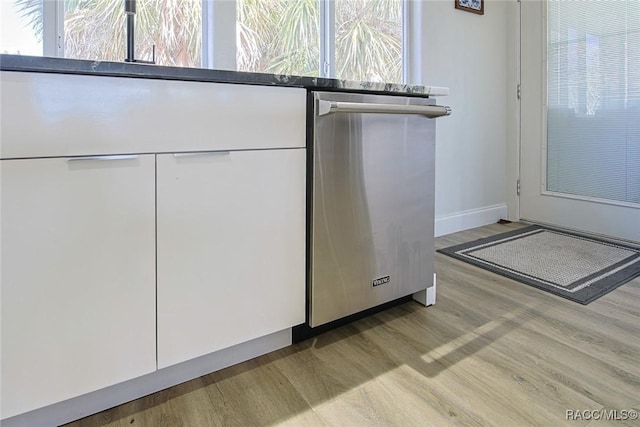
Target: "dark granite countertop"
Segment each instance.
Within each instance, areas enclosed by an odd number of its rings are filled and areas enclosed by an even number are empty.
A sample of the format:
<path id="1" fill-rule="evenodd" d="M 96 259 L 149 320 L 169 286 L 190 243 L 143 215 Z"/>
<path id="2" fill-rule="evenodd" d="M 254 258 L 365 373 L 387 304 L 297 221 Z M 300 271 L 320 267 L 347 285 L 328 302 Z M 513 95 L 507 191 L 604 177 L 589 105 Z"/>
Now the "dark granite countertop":
<path id="1" fill-rule="evenodd" d="M 419 96 L 439 96 L 448 95 L 448 88 L 429 86 L 401 84 L 368 82 L 360 82 L 336 79 L 232 71 L 196 68 L 171 67 L 136 63 L 95 61 L 48 57 L 1 54 L 0 59 L 0 70 L 5 71 L 37 72 L 108 76 L 208 82 L 262 85 L 267 86 L 301 87 L 316 90 L 349 91 L 400 94 Z"/>

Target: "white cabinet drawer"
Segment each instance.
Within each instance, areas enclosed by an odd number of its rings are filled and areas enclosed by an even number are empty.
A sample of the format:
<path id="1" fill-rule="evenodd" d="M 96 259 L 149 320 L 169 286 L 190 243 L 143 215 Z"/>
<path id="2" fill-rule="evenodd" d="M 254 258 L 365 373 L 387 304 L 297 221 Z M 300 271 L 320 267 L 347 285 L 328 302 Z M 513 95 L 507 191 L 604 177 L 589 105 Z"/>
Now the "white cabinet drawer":
<path id="1" fill-rule="evenodd" d="M 156 80 L 152 79 L 13 72 L 2 71 L 0 79 L 2 116 L 0 158 L 14 158 L 128 153 L 284 148 L 305 147 L 305 119 L 306 91 L 300 88 L 270 87 L 199 82 Z"/>

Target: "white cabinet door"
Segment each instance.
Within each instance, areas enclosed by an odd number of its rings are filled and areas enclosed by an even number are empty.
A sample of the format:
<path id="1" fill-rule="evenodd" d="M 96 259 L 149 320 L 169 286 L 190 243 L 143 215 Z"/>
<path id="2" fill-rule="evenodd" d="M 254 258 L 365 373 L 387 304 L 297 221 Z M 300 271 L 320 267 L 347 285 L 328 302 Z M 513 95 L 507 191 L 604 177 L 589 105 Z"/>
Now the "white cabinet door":
<path id="1" fill-rule="evenodd" d="M 305 149 L 286 150 L 214 152 L 191 155 L 157 155 L 158 366 L 165 367 L 302 323 L 305 313 Z"/>
<path id="2" fill-rule="evenodd" d="M 155 271 L 154 186 L 155 160 L 153 154 L 130 159 L 88 159 L 69 161 L 61 158 L 0 161 L 1 175 L 1 341 L 2 345 L 1 386 L 1 414 L 6 418 L 155 371 Z"/>

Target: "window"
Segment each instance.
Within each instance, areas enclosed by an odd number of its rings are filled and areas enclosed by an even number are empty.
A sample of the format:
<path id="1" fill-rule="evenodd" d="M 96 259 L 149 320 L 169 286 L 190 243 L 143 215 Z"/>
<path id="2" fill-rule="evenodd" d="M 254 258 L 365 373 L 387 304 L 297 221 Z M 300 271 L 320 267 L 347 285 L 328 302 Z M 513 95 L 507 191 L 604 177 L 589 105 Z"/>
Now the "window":
<path id="1" fill-rule="evenodd" d="M 12 2 L 0 1 L 0 17 L 1 21 L 0 38 L 0 52 L 8 54 L 19 54 L 37 56 L 43 55 L 43 2 L 41 1 L 20 1 Z"/>
<path id="2" fill-rule="evenodd" d="M 138 0 L 135 21 L 135 58 L 143 60 L 151 60 L 154 46 L 156 50 L 156 64 L 172 66 L 195 67 L 201 66 L 202 14 L 202 2 L 198 0 Z M 111 61 L 122 61 L 125 57 L 126 42 L 124 4 L 121 0 L 66 0 L 64 4 L 64 56 L 69 58 L 96 59 Z"/>
<path id="3" fill-rule="evenodd" d="M 640 203 L 640 2 L 636 0 L 622 0 L 615 2 L 550 0 L 548 4 L 547 83 L 547 190 L 629 203 Z"/>
<path id="4" fill-rule="evenodd" d="M 403 0 L 340 0 L 336 1 L 316 0 L 237 0 L 237 70 L 313 76 L 334 77 L 351 80 L 401 82 L 403 78 Z"/>
<path id="5" fill-rule="evenodd" d="M 157 64 L 190 67 L 234 68 L 245 71 L 311 76 L 334 77 L 351 80 L 403 82 L 405 6 L 409 0 L 137 0 L 135 47 L 135 59 L 150 60 L 155 45 Z M 3 29 L 2 50 L 6 52 L 97 60 L 124 61 L 126 40 L 124 5 L 121 0 L 10 0 L 2 2 Z M 20 47 L 29 41 L 31 47 Z"/>
<path id="6" fill-rule="evenodd" d="M 335 37 L 336 77 L 349 80 L 387 82 L 402 82 L 402 2 L 398 0 L 342 0 L 335 3 Z"/>
<path id="7" fill-rule="evenodd" d="M 107 61 L 122 61 L 125 57 L 125 31 L 124 27 L 123 2 L 117 1 L 103 1 L 99 2 L 79 1 L 64 1 L 64 56 L 69 58 L 86 59 L 99 59 Z M 141 46 L 139 40 L 135 47 Z"/>
<path id="8" fill-rule="evenodd" d="M 241 71 L 264 72 L 278 74 L 288 74 L 310 76 L 318 76 L 320 67 L 320 15 L 319 2 L 315 0 L 237 0 L 237 20 L 236 24 L 237 44 L 237 69 Z"/>

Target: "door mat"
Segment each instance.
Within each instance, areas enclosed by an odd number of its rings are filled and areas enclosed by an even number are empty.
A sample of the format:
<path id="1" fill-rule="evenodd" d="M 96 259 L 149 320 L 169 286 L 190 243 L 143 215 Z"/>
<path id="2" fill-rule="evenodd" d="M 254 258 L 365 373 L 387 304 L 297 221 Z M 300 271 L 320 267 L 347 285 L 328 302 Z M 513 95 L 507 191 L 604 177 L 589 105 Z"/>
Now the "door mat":
<path id="1" fill-rule="evenodd" d="M 640 275 L 640 249 L 630 247 L 576 234 L 554 230 L 538 226 L 529 226 L 524 228 L 438 250 L 439 252 L 482 268 L 549 292 L 582 304 L 587 304 Z"/>

